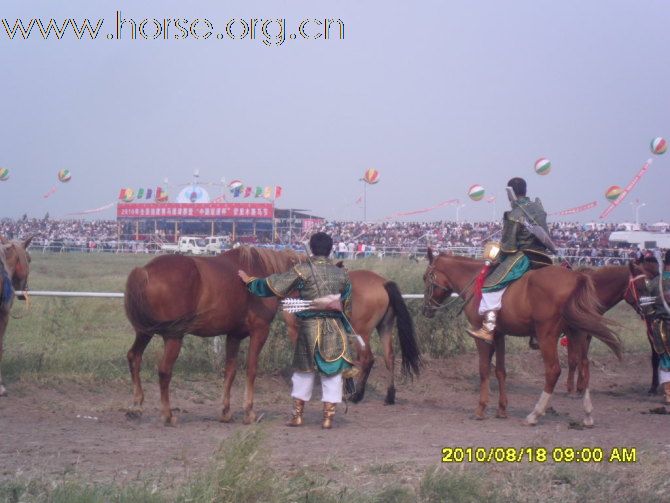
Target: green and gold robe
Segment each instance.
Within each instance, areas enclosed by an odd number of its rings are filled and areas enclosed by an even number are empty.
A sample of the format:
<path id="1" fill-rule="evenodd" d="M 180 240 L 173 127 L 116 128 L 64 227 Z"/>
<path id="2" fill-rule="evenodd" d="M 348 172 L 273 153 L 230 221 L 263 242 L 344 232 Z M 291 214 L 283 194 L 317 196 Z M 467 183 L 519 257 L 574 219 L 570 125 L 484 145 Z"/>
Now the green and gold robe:
<path id="1" fill-rule="evenodd" d="M 296 291 L 301 299 L 312 300 L 329 295 L 339 294 L 343 304 L 344 312 L 309 310 L 296 313 L 298 320 L 298 336 L 293 359 L 293 366 L 295 370 L 304 372 L 317 370 L 327 375 L 333 375 L 351 367 L 353 361 L 351 344 L 349 338 L 354 334 L 346 314 L 350 312 L 351 284 L 346 270 L 333 265 L 330 260 L 324 257 L 312 257 L 313 273 L 309 263 L 299 264 L 289 271 L 272 275 L 264 279 L 252 278 L 247 284 L 247 288 L 252 294 L 263 297 L 276 296 L 283 299 Z"/>
<path id="2" fill-rule="evenodd" d="M 650 281 L 649 294 L 655 298 L 655 302 L 649 309 L 646 314 L 652 318 L 650 335 L 652 344 L 654 349 L 660 358 L 659 367 L 666 372 L 670 372 L 670 315 L 665 308 L 661 295 L 665 295 L 667 301 L 670 301 L 670 271 L 664 271 L 662 276 L 663 292 L 661 292 L 658 276 Z"/>
<path id="3" fill-rule="evenodd" d="M 521 197 L 512 203 L 512 210 L 504 213 L 500 257 L 500 261 L 485 281 L 482 290 L 484 292 L 493 292 L 503 289 L 519 278 L 529 270 L 552 264 L 552 259 L 547 249 L 528 229 L 525 224 L 527 218 L 525 213 L 529 214 L 537 224 L 549 233 L 546 222 L 546 214 L 539 199 L 532 201 L 527 197 Z"/>

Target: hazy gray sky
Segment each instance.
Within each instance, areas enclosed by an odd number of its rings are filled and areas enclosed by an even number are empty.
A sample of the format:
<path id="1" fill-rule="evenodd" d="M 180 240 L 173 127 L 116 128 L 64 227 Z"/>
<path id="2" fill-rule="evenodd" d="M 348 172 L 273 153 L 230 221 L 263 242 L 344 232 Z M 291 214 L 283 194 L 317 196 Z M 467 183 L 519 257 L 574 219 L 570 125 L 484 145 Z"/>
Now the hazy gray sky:
<path id="1" fill-rule="evenodd" d="M 456 197 L 467 203 L 460 216 L 470 220 L 491 219 L 493 205 L 467 200 L 467 188 L 476 182 L 498 197 L 497 212 L 502 213 L 505 183 L 511 176 L 525 176 L 532 196 L 540 196 L 550 212 L 598 200 L 599 207 L 577 217 L 593 221 L 605 207 L 604 191 L 612 184 L 625 186 L 650 155 L 649 142 L 655 136 L 670 137 L 670 64 L 670 12 L 667 1 L 415 1 L 143 1 L 69 2 L 2 0 L 0 16 L 12 26 L 18 16 L 27 24 L 31 18 L 105 18 L 98 41 L 76 40 L 71 31 L 61 40 L 42 40 L 36 29 L 29 40 L 9 39 L 0 25 L 1 79 L 0 166 L 10 169 L 10 180 L 0 183 L 1 215 L 58 216 L 114 202 L 121 187 L 156 187 L 167 177 L 172 185 L 188 182 L 196 168 L 204 181 L 240 179 L 251 185 L 281 185 L 285 190 L 277 206 L 303 208 L 333 219 L 361 219 L 363 210 L 353 203 L 362 191 L 359 179 L 368 167 L 379 169 L 382 181 L 368 190 L 368 218 L 374 220 L 395 212 L 431 206 Z M 345 40 L 287 40 L 283 46 L 266 47 L 260 40 L 193 40 L 107 40 L 106 35 L 114 32 L 116 11 L 139 22 L 145 18 L 209 19 L 220 34 L 230 18 L 286 18 L 287 33 L 295 33 L 302 19 L 340 18 L 345 24 Z M 650 170 L 627 200 L 612 214 L 611 221 L 632 220 L 631 202 L 638 198 L 647 205 L 639 211 L 643 221 L 669 220 L 670 153 L 655 158 Z M 552 160 L 553 171 L 544 178 L 533 173 L 533 161 L 544 156 Z M 455 208 L 445 208 L 417 217 L 424 220 L 454 219 Z M 72 170 L 72 182 L 58 185 L 55 173 L 63 167 Z M 43 195 L 56 185 L 58 190 L 46 200 Z M 112 209 L 101 216 L 114 218 Z"/>

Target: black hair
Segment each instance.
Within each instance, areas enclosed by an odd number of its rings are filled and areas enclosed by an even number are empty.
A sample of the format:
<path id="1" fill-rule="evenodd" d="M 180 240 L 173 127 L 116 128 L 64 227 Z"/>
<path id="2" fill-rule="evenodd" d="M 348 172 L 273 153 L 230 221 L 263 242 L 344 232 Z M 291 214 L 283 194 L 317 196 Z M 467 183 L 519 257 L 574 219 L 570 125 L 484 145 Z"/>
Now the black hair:
<path id="1" fill-rule="evenodd" d="M 519 177 L 515 177 L 508 181 L 507 185 L 512 188 L 514 192 L 517 197 L 521 197 L 526 196 L 527 185 L 525 180 Z"/>
<path id="2" fill-rule="evenodd" d="M 670 249 L 668 249 L 665 254 L 664 261 L 665 266 L 670 265 Z"/>
<path id="3" fill-rule="evenodd" d="M 329 256 L 332 250 L 333 244 L 332 238 L 324 232 L 317 232 L 310 237 L 309 245 L 313 255 L 326 257 Z"/>

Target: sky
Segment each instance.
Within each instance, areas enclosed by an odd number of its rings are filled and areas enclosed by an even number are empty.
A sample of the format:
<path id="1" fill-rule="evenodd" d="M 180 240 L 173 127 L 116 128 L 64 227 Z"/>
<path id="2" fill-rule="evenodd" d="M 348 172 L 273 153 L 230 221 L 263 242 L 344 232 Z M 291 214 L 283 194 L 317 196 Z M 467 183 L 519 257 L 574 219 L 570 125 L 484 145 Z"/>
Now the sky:
<path id="1" fill-rule="evenodd" d="M 9 180 L 0 183 L 1 216 L 60 217 L 116 202 L 120 189 L 163 186 L 174 196 L 198 169 L 200 181 L 222 184 L 238 179 L 251 186 L 281 185 L 283 192 L 276 206 L 303 209 L 333 220 L 363 219 L 361 176 L 369 167 L 380 171 L 380 182 L 367 188 L 367 220 L 378 220 L 395 213 L 429 208 L 449 199 L 460 199 L 459 218 L 472 221 L 499 219 L 507 204 L 504 188 L 509 177 L 526 177 L 530 197 L 539 197 L 549 213 L 597 201 L 598 207 L 567 219 L 594 222 L 607 205 L 604 193 L 610 185 L 626 186 L 649 157 L 654 162 L 629 196 L 605 221 L 633 221 L 636 199 L 641 221 L 670 220 L 668 201 L 670 154 L 653 156 L 648 144 L 656 136 L 670 137 L 670 66 L 668 60 L 670 13 L 666 1 L 428 1 L 402 2 L 345 0 L 323 1 L 68 1 L 3 0 L 0 6 L 0 167 L 9 169 Z M 2 19 L 12 28 L 18 17 L 27 25 L 31 19 L 104 19 L 98 39 L 78 40 L 70 30 L 60 39 L 43 40 L 36 28 L 28 40 L 8 38 Z M 148 37 L 157 31 L 151 19 L 200 20 L 192 37 L 174 39 L 174 26 L 168 40 L 131 39 L 127 31 L 115 40 L 117 11 L 138 24 L 145 18 Z M 264 44 L 259 22 L 256 40 L 240 39 L 241 19 L 286 19 L 286 33 L 299 35 L 280 44 Z M 304 19 L 306 35 L 318 33 L 314 19 L 341 19 L 344 26 L 344 40 L 334 28 L 330 39 L 301 39 L 297 28 Z M 451 206 L 416 215 L 411 220 L 455 220 L 457 207 Z M 467 199 L 469 186 L 480 184 L 497 203 Z M 552 172 L 540 177 L 532 168 L 539 157 L 551 159 Z M 70 183 L 59 183 L 55 173 L 65 167 L 73 174 Z M 113 207 L 94 216 L 115 219 Z M 210 185 L 211 196 L 220 196 L 224 186 Z M 207 19 L 213 25 L 212 36 L 204 40 Z M 279 26 L 276 22 L 267 28 L 272 36 Z M 231 32 L 235 41 L 225 31 L 232 18 Z"/>

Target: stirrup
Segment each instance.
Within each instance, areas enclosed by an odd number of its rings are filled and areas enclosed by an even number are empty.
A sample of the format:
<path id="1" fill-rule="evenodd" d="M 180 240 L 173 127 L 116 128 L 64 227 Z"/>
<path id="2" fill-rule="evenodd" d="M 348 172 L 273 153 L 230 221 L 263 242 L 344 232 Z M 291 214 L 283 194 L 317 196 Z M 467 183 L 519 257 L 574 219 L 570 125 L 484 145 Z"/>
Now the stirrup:
<path id="1" fill-rule="evenodd" d="M 489 344 L 493 344 L 494 339 L 493 337 L 493 333 L 482 326 L 479 330 L 469 329 L 466 330 L 468 334 L 474 338 L 482 340 Z"/>

